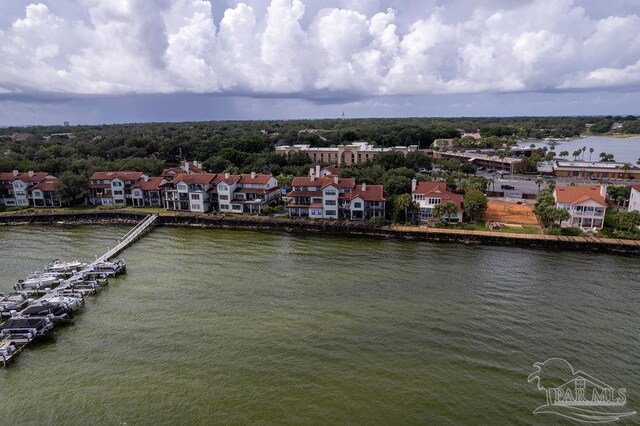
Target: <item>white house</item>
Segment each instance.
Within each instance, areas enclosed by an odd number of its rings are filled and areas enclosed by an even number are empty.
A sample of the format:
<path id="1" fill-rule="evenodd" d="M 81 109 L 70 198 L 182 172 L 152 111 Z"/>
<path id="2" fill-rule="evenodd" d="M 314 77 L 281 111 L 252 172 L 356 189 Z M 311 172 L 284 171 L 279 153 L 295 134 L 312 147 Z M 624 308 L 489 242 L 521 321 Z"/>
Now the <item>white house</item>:
<path id="1" fill-rule="evenodd" d="M 133 206 L 138 207 L 162 207 L 161 186 L 168 181 L 162 177 L 152 177 L 142 176 L 144 177 L 131 186 L 131 201 Z"/>
<path id="2" fill-rule="evenodd" d="M 632 185 L 631 188 L 631 195 L 630 197 L 628 210 L 631 211 L 636 211 L 640 212 L 640 185 Z"/>
<path id="3" fill-rule="evenodd" d="M 561 188 L 555 188 L 553 194 L 556 204 L 556 208 L 568 210 L 570 217 L 567 221 L 562 221 L 561 227 L 574 227 L 579 228 L 585 231 L 593 231 L 603 228 L 606 209 L 607 205 L 605 200 L 606 194 L 606 186 L 569 186 Z"/>
<path id="4" fill-rule="evenodd" d="M 419 206 L 419 216 L 417 219 L 421 222 L 430 222 L 437 219 L 433 214 L 433 210 L 436 205 L 451 202 L 455 204 L 457 208 L 457 213 L 446 215 L 442 218 L 453 222 L 460 222 L 463 218 L 463 212 L 462 203 L 463 199 L 462 195 L 452 192 L 447 186 L 446 182 L 417 182 L 415 178 L 412 181 L 412 198 Z"/>

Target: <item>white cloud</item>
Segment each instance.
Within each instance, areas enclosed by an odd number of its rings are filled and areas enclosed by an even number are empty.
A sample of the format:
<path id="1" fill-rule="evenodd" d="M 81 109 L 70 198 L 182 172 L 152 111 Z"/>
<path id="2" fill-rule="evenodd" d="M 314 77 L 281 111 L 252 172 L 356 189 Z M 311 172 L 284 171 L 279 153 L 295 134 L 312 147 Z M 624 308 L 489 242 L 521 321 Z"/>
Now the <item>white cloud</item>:
<path id="1" fill-rule="evenodd" d="M 640 17 L 616 9 L 619 15 L 591 17 L 587 0 L 449 1 L 432 0 L 417 2 L 341 0 L 323 1 L 321 9 L 310 0 L 283 0 L 235 2 L 225 10 L 215 10 L 220 3 L 203 0 L 81 0 L 76 5 L 83 9 L 66 15 L 64 8 L 55 8 L 55 1 L 27 5 L 22 16 L 0 28 L 0 82 L 2 92 L 39 91 L 82 94 L 165 93 L 178 92 L 308 96 L 327 92 L 366 95 L 496 92 L 640 87 Z"/>

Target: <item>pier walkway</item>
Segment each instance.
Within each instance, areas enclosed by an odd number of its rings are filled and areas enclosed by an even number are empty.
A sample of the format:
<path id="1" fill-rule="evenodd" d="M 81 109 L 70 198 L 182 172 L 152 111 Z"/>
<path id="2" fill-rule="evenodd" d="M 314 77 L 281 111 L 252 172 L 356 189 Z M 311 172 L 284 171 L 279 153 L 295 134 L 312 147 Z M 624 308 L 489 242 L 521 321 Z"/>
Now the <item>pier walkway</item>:
<path id="1" fill-rule="evenodd" d="M 26 317 L 22 314 L 33 305 L 46 305 L 50 300 L 55 298 L 72 288 L 77 279 L 85 274 L 94 271 L 96 267 L 114 257 L 132 244 L 147 231 L 154 223 L 158 217 L 158 214 L 147 215 L 143 221 L 139 223 L 122 237 L 116 246 L 107 250 L 105 254 L 96 258 L 94 262 L 88 264 L 82 269 L 76 272 L 70 277 L 60 281 L 59 285 L 51 290 L 19 312 L 12 314 L 12 318 L 21 318 Z M 35 334 L 19 344 L 14 352 L 8 352 L 8 343 L 13 340 L 0 334 L 0 364 L 5 365 L 16 356 L 35 338 Z M 17 339 L 12 341 L 17 343 Z"/>

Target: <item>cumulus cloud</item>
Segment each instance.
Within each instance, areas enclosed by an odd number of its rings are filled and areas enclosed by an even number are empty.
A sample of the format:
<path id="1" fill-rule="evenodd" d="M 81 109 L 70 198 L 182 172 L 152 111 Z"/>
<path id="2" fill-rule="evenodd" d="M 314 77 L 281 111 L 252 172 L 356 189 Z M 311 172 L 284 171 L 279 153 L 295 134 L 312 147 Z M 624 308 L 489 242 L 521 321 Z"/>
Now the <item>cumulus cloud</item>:
<path id="1" fill-rule="evenodd" d="M 318 3 L 311 0 L 284 0 L 233 2 L 224 10 L 218 2 L 203 0 L 81 0 L 76 3 L 82 13 L 64 15 L 65 8 L 54 8 L 55 2 L 29 4 L 22 15 L 0 30 L 0 92 L 52 92 L 74 94 L 172 93 L 179 92 L 293 96 L 384 95 L 499 92 L 640 87 L 640 18 L 634 13 L 592 17 L 587 0 L 447 1 L 432 0 L 421 2 L 334 0 Z"/>

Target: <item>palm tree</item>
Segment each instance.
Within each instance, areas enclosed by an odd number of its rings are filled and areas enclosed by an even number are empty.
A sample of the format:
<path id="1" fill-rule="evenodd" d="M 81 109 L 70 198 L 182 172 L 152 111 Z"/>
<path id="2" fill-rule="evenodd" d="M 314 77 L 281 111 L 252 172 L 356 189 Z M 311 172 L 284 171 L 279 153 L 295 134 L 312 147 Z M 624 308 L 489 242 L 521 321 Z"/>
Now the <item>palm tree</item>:
<path id="1" fill-rule="evenodd" d="M 564 159 L 565 158 L 569 156 L 569 152 L 567 151 L 561 151 L 559 155 L 560 157 Z"/>
<path id="2" fill-rule="evenodd" d="M 493 177 L 492 176 L 489 180 L 489 181 L 492 186 L 492 192 L 495 192 L 495 178 Z"/>
<path id="3" fill-rule="evenodd" d="M 584 160 L 584 154 L 586 150 L 586 147 L 582 147 L 581 152 L 582 150 L 582 160 Z"/>
<path id="4" fill-rule="evenodd" d="M 556 186 L 556 181 L 554 180 L 550 180 L 546 182 L 549 189 L 553 192 Z"/>
<path id="5" fill-rule="evenodd" d="M 594 148 L 592 147 L 590 148 L 589 149 L 590 154 L 589 159 L 590 163 L 591 161 L 592 153 L 594 152 Z"/>
<path id="6" fill-rule="evenodd" d="M 408 212 L 409 208 L 416 208 L 418 205 L 412 198 L 411 194 L 401 194 L 396 199 L 396 207 L 404 210 L 405 220 L 406 222 L 408 219 Z"/>
<path id="7" fill-rule="evenodd" d="M 544 179 L 540 176 L 537 176 L 535 180 L 536 185 L 537 184 L 538 188 L 538 192 L 539 194 L 540 190 L 542 183 L 544 183 Z"/>

